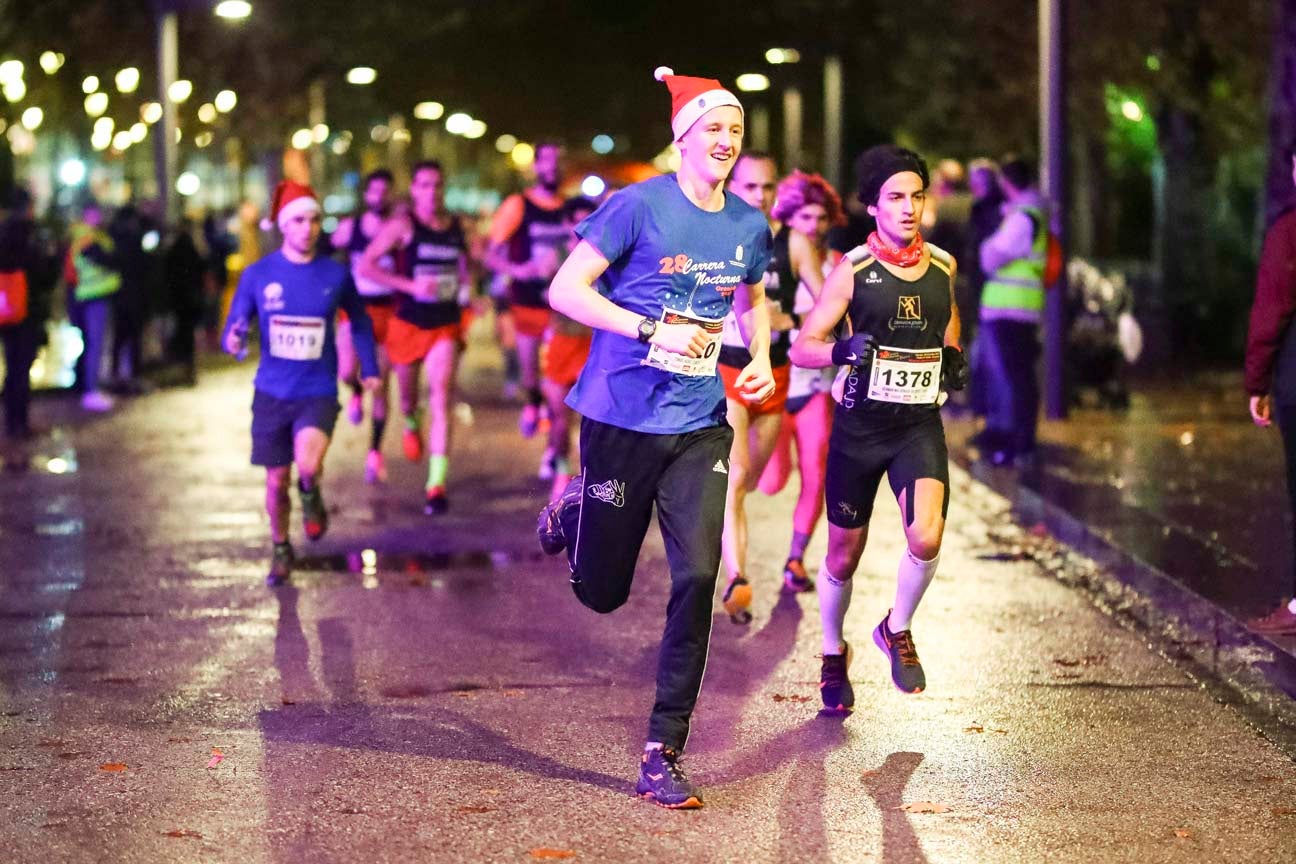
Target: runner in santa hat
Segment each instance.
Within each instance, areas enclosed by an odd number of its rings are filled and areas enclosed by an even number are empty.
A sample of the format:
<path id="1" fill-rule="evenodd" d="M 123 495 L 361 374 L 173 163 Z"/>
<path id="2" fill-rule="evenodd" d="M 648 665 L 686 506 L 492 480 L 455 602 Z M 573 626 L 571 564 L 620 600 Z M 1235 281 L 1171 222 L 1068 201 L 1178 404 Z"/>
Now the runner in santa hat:
<path id="1" fill-rule="evenodd" d="M 888 660 L 893 684 L 904 693 L 921 693 L 927 685 L 911 632 L 912 618 L 937 569 L 949 496 L 948 454 L 939 409 L 941 391 L 965 387 L 968 367 L 959 348 L 960 322 L 953 294 L 956 261 L 946 252 L 924 241 L 919 231 L 928 183 L 927 167 L 917 153 L 884 144 L 862 155 L 859 198 L 876 221 L 876 230 L 833 269 L 790 352 L 793 363 L 806 368 L 842 367 L 832 390 L 838 404 L 829 443 L 825 494 L 829 524 L 828 553 L 816 581 L 823 631 L 823 651 L 820 687 L 824 709 L 846 713 L 853 709 L 854 696 L 848 673 L 852 649 L 842 633 L 854 575 L 866 542 L 874 500 L 884 473 L 899 505 L 907 547 L 899 562 L 895 602 L 873 631 L 874 642 Z M 836 342 L 829 337 L 844 317 L 848 336 Z"/>
<path id="2" fill-rule="evenodd" d="M 337 356 L 333 323 L 339 308 L 349 315 L 364 386 L 371 390 L 379 386 L 379 370 L 371 321 L 346 267 L 315 252 L 321 228 L 321 207 L 311 187 L 286 179 L 273 192 L 270 215 L 282 234 L 282 247 L 248 267 L 242 275 L 232 301 L 222 340 L 225 350 L 241 358 L 246 352 L 248 330 L 254 316 L 261 335 L 261 354 L 254 382 L 251 463 L 266 467 L 266 507 L 270 520 L 273 549 L 267 585 L 282 585 L 289 579 L 294 558 L 289 533 L 291 467 L 296 462 L 305 534 L 311 540 L 318 540 L 327 529 L 328 516 L 319 487 L 324 459 L 339 410 L 337 386 Z"/>
<path id="3" fill-rule="evenodd" d="M 655 503 L 670 568 L 670 596 L 658 662 L 656 700 L 650 716 L 636 793 L 668 808 L 701 807 L 702 796 L 679 765 L 706 662 L 720 552 L 732 431 L 726 423 L 725 391 L 717 370 L 723 318 L 734 309 L 752 359 L 736 378 L 735 388 L 754 404 L 767 399 L 775 389 L 769 359 L 769 319 L 764 297 L 764 277 L 772 243 L 766 217 L 723 187 L 742 149 L 744 118 L 739 100 L 716 80 L 675 75 L 663 66 L 655 74 L 671 90 L 673 138 L 682 158 L 678 174 L 645 180 L 618 192 L 575 229 L 580 241 L 554 277 L 549 296 L 554 309 L 594 329 L 590 355 L 566 402 L 582 417 L 580 434 L 581 474 L 541 512 L 538 531 L 543 548 L 552 555 L 566 548 L 573 590 L 584 605 L 604 614 L 625 604 Z"/>

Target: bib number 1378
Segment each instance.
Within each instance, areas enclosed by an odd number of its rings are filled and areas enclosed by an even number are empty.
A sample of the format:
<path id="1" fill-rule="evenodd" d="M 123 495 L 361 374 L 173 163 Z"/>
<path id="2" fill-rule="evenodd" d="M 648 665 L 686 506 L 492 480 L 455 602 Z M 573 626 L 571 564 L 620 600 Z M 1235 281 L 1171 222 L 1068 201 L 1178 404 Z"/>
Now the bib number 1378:
<path id="1" fill-rule="evenodd" d="M 942 353 L 940 349 L 930 350 L 912 350 L 887 347 L 880 347 L 875 355 L 869 381 L 868 397 L 876 401 L 900 404 L 934 404 L 939 396 Z"/>

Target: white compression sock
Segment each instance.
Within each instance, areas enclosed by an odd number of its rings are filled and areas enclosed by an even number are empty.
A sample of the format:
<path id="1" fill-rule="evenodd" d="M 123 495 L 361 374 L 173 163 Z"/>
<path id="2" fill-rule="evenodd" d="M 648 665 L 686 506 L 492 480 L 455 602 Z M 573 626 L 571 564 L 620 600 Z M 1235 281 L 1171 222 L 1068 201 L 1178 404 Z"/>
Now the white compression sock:
<path id="1" fill-rule="evenodd" d="M 910 629 L 913 616 L 936 572 L 940 558 L 938 553 L 933 559 L 925 561 L 914 556 L 907 547 L 901 558 L 897 575 L 897 588 L 895 602 L 889 618 L 888 628 L 892 633 Z"/>
<path id="2" fill-rule="evenodd" d="M 825 564 L 820 570 L 816 579 L 816 590 L 819 600 L 823 638 L 823 650 L 825 654 L 835 655 L 840 653 L 843 642 L 842 634 L 844 619 L 850 603 L 853 583 L 853 579 L 838 580 L 830 574 Z"/>

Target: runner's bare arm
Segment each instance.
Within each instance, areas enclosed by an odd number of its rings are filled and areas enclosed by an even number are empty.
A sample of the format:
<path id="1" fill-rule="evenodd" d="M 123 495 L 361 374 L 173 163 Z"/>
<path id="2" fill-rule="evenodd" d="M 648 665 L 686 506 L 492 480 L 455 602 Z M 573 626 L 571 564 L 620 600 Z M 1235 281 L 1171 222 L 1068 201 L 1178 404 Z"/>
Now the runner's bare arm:
<path id="1" fill-rule="evenodd" d="M 343 251 L 349 246 L 356 221 L 355 217 L 347 217 L 339 222 L 338 226 L 330 237 L 330 244 L 334 252 Z"/>
<path id="2" fill-rule="evenodd" d="M 763 356 L 767 362 L 770 342 L 770 319 L 769 306 L 766 300 L 764 279 L 759 283 L 752 285 L 742 285 L 733 295 L 735 316 L 741 333 L 753 358 Z"/>
<path id="3" fill-rule="evenodd" d="M 765 297 L 764 280 L 758 283 L 753 285 L 744 285 L 734 293 L 735 316 L 743 337 L 747 342 L 752 361 L 741 370 L 735 382 L 735 387 L 751 401 L 762 402 L 772 395 L 775 387 L 769 359 L 770 329 L 770 309 Z"/>
<path id="4" fill-rule="evenodd" d="M 486 258 L 486 266 L 492 271 L 511 276 L 514 265 L 508 259 L 508 244 L 521 225 L 524 213 L 524 202 L 521 195 L 515 193 L 503 201 L 492 219 Z"/>
<path id="5" fill-rule="evenodd" d="M 944 345 L 957 347 L 961 349 L 961 320 L 955 294 L 955 284 L 957 273 L 957 263 L 951 256 L 950 263 L 950 318 L 944 336 Z"/>
<path id="6" fill-rule="evenodd" d="M 361 278 L 370 280 L 393 290 L 400 291 L 416 297 L 420 296 L 420 291 L 417 281 L 399 274 L 386 271 L 377 264 L 381 258 L 407 244 L 412 232 L 412 226 L 407 217 L 393 219 L 384 224 L 382 228 L 366 248 L 357 267 L 358 274 Z"/>
<path id="7" fill-rule="evenodd" d="M 854 290 L 854 267 L 848 258 L 843 258 L 825 280 L 824 287 L 813 308 L 804 320 L 799 334 L 790 351 L 790 357 L 793 363 L 804 368 L 824 368 L 832 365 L 832 342 L 828 338 L 834 328 L 846 313 Z"/>
<path id="8" fill-rule="evenodd" d="M 610 265 L 607 260 L 590 242 L 582 240 L 562 265 L 552 281 L 549 291 L 549 302 L 553 309 L 589 327 L 609 331 L 632 339 L 638 337 L 638 328 L 643 316 L 617 305 L 605 297 L 593 285 Z M 662 324 L 658 325 L 651 342 L 673 353 L 694 357 L 700 357 L 707 344 L 705 334 L 701 327 L 691 324 Z"/>
<path id="9" fill-rule="evenodd" d="M 825 279 L 823 272 L 824 254 L 800 231 L 790 230 L 788 241 L 789 247 L 789 257 L 792 271 L 800 280 L 804 282 L 814 298 L 818 298 L 822 292 Z"/>

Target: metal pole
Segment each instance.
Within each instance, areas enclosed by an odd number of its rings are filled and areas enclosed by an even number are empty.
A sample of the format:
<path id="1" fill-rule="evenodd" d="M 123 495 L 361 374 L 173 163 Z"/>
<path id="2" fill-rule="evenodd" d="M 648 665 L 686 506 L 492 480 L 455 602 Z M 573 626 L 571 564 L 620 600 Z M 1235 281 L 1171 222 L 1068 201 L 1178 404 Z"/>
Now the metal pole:
<path id="1" fill-rule="evenodd" d="M 800 90 L 796 87 L 788 87 L 783 94 L 783 115 L 784 171 L 790 171 L 800 167 L 802 152 L 802 100 Z"/>
<path id="2" fill-rule="evenodd" d="M 325 83 L 322 78 L 316 78 L 309 84 L 308 95 L 308 123 L 313 133 L 316 127 L 327 122 L 327 112 Z M 310 147 L 309 154 L 311 181 L 317 190 L 323 190 L 326 185 L 324 181 L 325 157 L 325 142 L 316 142 Z"/>
<path id="3" fill-rule="evenodd" d="M 1066 49 L 1065 34 L 1066 0 L 1039 0 L 1040 88 L 1040 112 L 1041 192 L 1049 207 L 1051 226 L 1062 244 L 1065 263 L 1067 210 L 1068 205 L 1066 156 L 1067 144 L 1066 111 Z M 1064 265 L 1059 282 L 1046 292 L 1044 331 L 1045 387 L 1045 415 L 1051 419 L 1065 419 L 1067 412 L 1065 369 L 1066 337 L 1066 269 Z"/>
<path id="4" fill-rule="evenodd" d="M 841 189 L 841 182 L 843 127 L 843 81 L 842 62 L 839 56 L 831 55 L 825 59 L 823 71 L 824 81 L 824 157 L 823 170 L 825 178 L 834 188 Z"/>
<path id="5" fill-rule="evenodd" d="M 156 15 L 159 100 L 163 110 L 162 118 L 155 132 L 155 171 L 162 225 L 166 225 L 179 215 L 178 195 L 175 188 L 178 158 L 176 136 L 178 127 L 176 107 L 169 95 L 170 88 L 177 78 L 178 58 L 178 21 L 176 12 L 159 7 Z"/>

